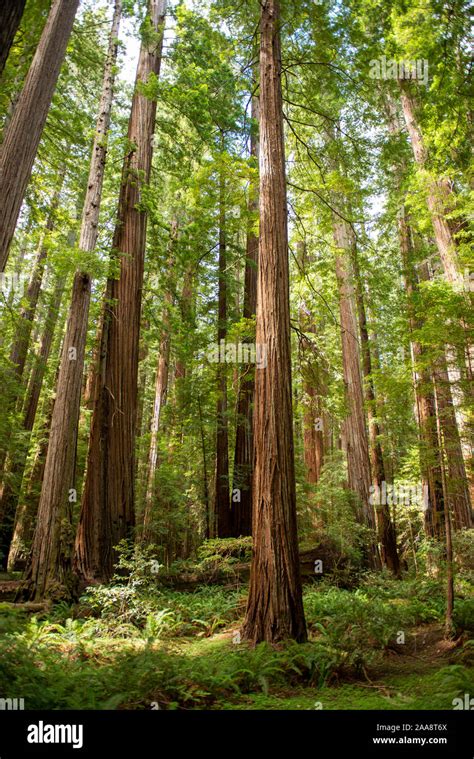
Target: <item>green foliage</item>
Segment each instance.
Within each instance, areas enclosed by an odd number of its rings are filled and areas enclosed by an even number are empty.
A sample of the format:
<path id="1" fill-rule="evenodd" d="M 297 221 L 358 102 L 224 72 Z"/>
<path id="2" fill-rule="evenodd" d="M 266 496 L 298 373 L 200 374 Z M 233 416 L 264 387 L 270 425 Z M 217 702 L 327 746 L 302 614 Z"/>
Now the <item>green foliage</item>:
<path id="1" fill-rule="evenodd" d="M 250 561 L 252 552 L 252 537 L 239 538 L 217 539 L 211 539 L 203 542 L 198 549 L 197 554 L 199 560 L 203 561 L 203 563 L 219 561 L 226 558 L 230 561 Z"/>

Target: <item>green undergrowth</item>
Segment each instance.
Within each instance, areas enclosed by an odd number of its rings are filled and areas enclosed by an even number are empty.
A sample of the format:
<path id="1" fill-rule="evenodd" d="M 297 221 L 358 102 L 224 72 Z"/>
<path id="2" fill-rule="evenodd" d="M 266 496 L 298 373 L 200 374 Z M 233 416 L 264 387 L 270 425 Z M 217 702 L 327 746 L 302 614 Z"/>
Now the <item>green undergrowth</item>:
<path id="1" fill-rule="evenodd" d="M 423 647 L 421 630 L 440 631 L 445 607 L 441 582 L 412 578 L 397 582 L 386 576 L 367 575 L 355 590 L 345 590 L 323 581 L 306 587 L 304 597 L 310 642 L 303 645 L 290 642 L 273 647 L 262 644 L 253 649 L 240 642 L 238 632 L 245 608 L 245 588 L 199 587 L 193 592 L 177 592 L 132 576 L 88 591 L 78 605 L 59 604 L 33 616 L 8 604 L 0 605 L 0 691 L 3 698 L 23 697 L 29 709 L 105 709 L 109 708 L 214 709 L 330 709 L 451 708 L 452 698 L 474 691 L 470 666 L 472 646 L 468 639 L 473 617 L 472 601 L 458 592 L 454 616 L 462 644 L 441 660 L 418 659 Z M 414 650 L 413 659 L 407 660 L 408 653 Z"/>
<path id="2" fill-rule="evenodd" d="M 194 650 L 187 652 L 184 644 L 180 652 L 151 644 L 135 648 L 124 642 L 119 649 L 106 651 L 85 639 L 73 644 L 31 639 L 25 633 L 4 636 L 0 646 L 0 680 L 5 697 L 24 697 L 28 708 L 65 709 L 150 708 L 154 705 L 162 709 L 250 708 L 300 708 L 297 701 L 303 697 L 304 708 L 316 708 L 314 701 L 320 701 L 323 708 L 449 708 L 453 698 L 473 690 L 472 670 L 461 664 L 446 665 L 433 673 L 434 664 L 426 664 L 424 672 L 415 675 L 407 672 L 372 682 L 364 678 L 354 682 L 354 670 L 348 664 L 345 652 L 327 647 L 324 643 L 312 642 L 302 645 L 289 643 L 276 648 L 263 644 L 251 649 L 244 645 L 234 645 L 230 639 L 202 640 L 194 644 Z M 287 704 L 294 700 L 294 707 Z"/>

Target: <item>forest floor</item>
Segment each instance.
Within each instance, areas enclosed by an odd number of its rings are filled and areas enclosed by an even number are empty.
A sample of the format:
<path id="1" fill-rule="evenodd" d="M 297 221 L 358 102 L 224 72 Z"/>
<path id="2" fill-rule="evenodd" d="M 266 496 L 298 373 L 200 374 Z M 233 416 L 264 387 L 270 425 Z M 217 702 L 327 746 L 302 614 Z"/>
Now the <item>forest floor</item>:
<path id="1" fill-rule="evenodd" d="M 432 695 L 436 694 L 436 708 L 453 708 L 448 694 L 439 694 L 440 677 L 438 673 L 454 661 L 453 654 L 459 646 L 459 641 L 445 641 L 443 625 L 436 624 L 419 626 L 411 631 L 414 641 L 406 646 L 404 653 L 396 653 L 392 650 L 387 651 L 378 666 L 361 677 L 326 685 L 318 689 L 308 687 L 278 688 L 271 694 L 253 694 L 237 699 L 217 708 L 274 710 L 289 709 L 293 710 L 322 708 L 331 710 L 424 709 L 432 708 Z"/>
<path id="2" fill-rule="evenodd" d="M 236 710 L 389 709 L 453 709 L 453 699 L 474 691 L 472 624 L 474 606 L 465 581 L 458 583 L 455 610 L 456 635 L 452 641 L 444 639 L 444 597 L 442 580 L 411 577 L 398 581 L 386 576 L 367 575 L 353 588 L 336 587 L 329 579 L 305 586 L 304 601 L 310 641 L 302 645 L 290 642 L 271 647 L 263 643 L 253 649 L 239 639 L 238 631 L 245 611 L 246 585 L 197 585 L 190 591 L 177 590 L 133 575 L 89 590 L 77 605 L 29 606 L 4 601 L 0 606 L 0 690 L 2 697 L 25 698 L 26 709 L 191 709 Z M 3 594 L 16 585 L 13 578 L 0 577 Z"/>
<path id="3" fill-rule="evenodd" d="M 354 710 L 383 709 L 452 709 L 452 701 L 449 690 L 444 693 L 439 691 L 444 675 L 449 674 L 449 667 L 459 660 L 458 653 L 462 648 L 464 642 L 462 637 L 456 640 L 445 640 L 444 626 L 438 623 L 417 626 L 410 630 L 410 639 L 404 647 L 402 653 L 389 649 L 385 651 L 379 663 L 368 672 L 364 666 L 362 675 L 358 677 L 347 675 L 345 679 L 334 678 L 333 682 L 319 687 L 294 685 L 269 688 L 263 676 L 261 682 L 261 692 L 237 696 L 214 704 L 213 709 L 261 710 L 342 709 Z M 231 650 L 234 628 L 200 640 L 184 641 L 176 647 L 183 656 L 209 656 L 218 649 Z M 474 679 L 474 669 L 471 673 Z"/>

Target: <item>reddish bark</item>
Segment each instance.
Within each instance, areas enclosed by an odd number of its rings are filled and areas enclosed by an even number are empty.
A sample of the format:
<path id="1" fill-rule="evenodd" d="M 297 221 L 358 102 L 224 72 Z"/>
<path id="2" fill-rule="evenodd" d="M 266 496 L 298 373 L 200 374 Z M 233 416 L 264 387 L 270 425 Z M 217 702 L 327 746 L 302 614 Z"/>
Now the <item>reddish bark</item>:
<path id="1" fill-rule="evenodd" d="M 257 295 L 257 344 L 266 348 L 267 367 L 256 370 L 254 424 L 255 465 L 253 487 L 253 531 L 254 545 L 248 602 L 242 636 L 256 644 L 261 641 L 275 642 L 289 637 L 301 642 L 306 641 L 306 627 L 303 608 L 298 552 L 291 385 L 288 242 L 285 164 L 281 81 L 280 24 L 278 0 L 265 0 L 261 3 L 260 46 L 260 215 L 259 264 Z"/>

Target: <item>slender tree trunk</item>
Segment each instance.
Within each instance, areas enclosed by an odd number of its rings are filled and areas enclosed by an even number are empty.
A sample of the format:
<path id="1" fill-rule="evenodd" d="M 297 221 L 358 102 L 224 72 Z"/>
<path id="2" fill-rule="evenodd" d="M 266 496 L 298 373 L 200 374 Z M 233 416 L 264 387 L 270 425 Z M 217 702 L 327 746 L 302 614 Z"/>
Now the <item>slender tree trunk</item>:
<path id="1" fill-rule="evenodd" d="M 231 536 L 231 517 L 229 491 L 229 451 L 227 405 L 227 368 L 225 363 L 219 362 L 217 366 L 217 390 L 218 396 L 217 405 L 216 450 L 215 500 L 216 535 L 220 538 L 225 538 Z M 225 201 L 225 182 L 222 169 L 221 171 L 220 182 L 219 213 L 219 265 L 218 316 L 217 341 L 219 348 L 225 340 L 227 333 L 227 260 L 226 222 Z"/>
<path id="2" fill-rule="evenodd" d="M 166 402 L 168 388 L 171 341 L 171 311 L 173 299 L 171 282 L 166 290 L 163 317 L 163 326 L 159 349 L 155 385 L 155 392 L 151 428 L 151 433 L 148 459 L 147 480 L 142 538 L 146 541 L 152 541 L 153 533 L 152 519 L 153 515 L 153 507 L 156 494 L 155 487 L 155 482 L 158 465 L 158 435 L 160 427 L 161 412 Z M 178 224 L 176 220 L 172 224 L 170 247 L 170 257 L 168 261 L 167 268 L 171 274 L 175 266 L 173 249 L 178 233 Z"/>
<path id="3" fill-rule="evenodd" d="M 304 461 L 306 469 L 306 479 L 309 484 L 316 484 L 319 480 L 324 460 L 324 438 L 325 422 L 322 409 L 321 398 L 324 392 L 324 386 L 321 367 L 317 363 L 317 359 L 311 355 L 311 341 L 304 335 L 300 339 L 301 361 L 301 373 L 303 381 L 303 439 Z M 300 328 L 303 332 L 308 328 L 306 312 L 303 308 L 300 312 Z M 315 331 L 315 326 L 313 322 L 309 326 L 311 332 Z"/>
<path id="4" fill-rule="evenodd" d="M 91 277 L 88 271 L 77 271 L 74 278 L 69 316 L 60 367 L 42 490 L 38 510 L 38 521 L 33 545 L 29 581 L 31 598 L 38 598 L 58 590 L 58 584 L 65 582 L 67 588 L 72 589 L 72 580 L 68 576 L 71 570 L 71 546 L 72 524 L 65 524 L 71 512 L 71 505 L 77 498 L 75 486 L 77 438 L 91 288 Z M 118 45 L 118 33 L 122 9 L 121 0 L 116 0 L 103 79 L 102 91 L 90 166 L 78 247 L 83 251 L 93 251 L 97 240 L 99 215 L 106 159 L 107 141 L 113 98 L 113 88 Z M 61 539 L 66 539 L 67 545 L 61 546 Z"/>
<path id="5" fill-rule="evenodd" d="M 232 510 L 232 535 L 236 537 L 251 535 L 252 525 L 253 433 L 253 404 L 255 385 L 255 367 L 246 364 L 241 374 L 237 405 L 237 421 L 234 462 Z M 243 315 L 244 319 L 251 319 L 256 314 L 258 258 L 258 237 L 255 232 L 255 223 L 258 212 L 258 187 L 251 182 L 249 190 L 249 222 L 247 230 Z M 254 123 L 251 129 L 250 142 L 250 156 L 258 162 L 259 151 L 258 126 Z M 255 94 L 252 98 L 252 119 L 258 123 L 258 98 Z M 234 501 L 234 493 L 238 496 L 239 500 Z"/>
<path id="6" fill-rule="evenodd" d="M 207 540 L 211 537 L 211 508 L 209 492 L 208 478 L 207 455 L 204 424 L 203 419 L 201 398 L 199 394 L 197 398 L 198 406 L 202 456 L 203 478 L 203 490 L 205 510 L 205 536 Z"/>
<path id="7" fill-rule="evenodd" d="M 278 0 L 264 0 L 261 4 L 260 43 L 260 212 L 259 261 L 257 293 L 257 344 L 266 350 L 267 368 L 256 369 L 254 425 L 253 533 L 254 545 L 248 602 L 242 636 L 254 643 L 265 641 L 272 643 L 287 638 L 293 638 L 301 642 L 307 640 L 299 569 L 292 413 L 288 243 L 285 164 L 281 80 L 280 23 Z"/>
<path id="8" fill-rule="evenodd" d="M 431 217 L 436 241 L 446 278 L 451 283 L 459 286 L 462 276 L 459 270 L 459 265 L 456 242 L 453 231 L 453 224 L 445 217 L 453 204 L 453 194 L 450 183 L 444 178 L 438 179 L 430 176 L 428 168 L 428 152 L 425 146 L 421 129 L 417 121 L 416 104 L 407 81 L 400 80 L 401 98 L 404 117 L 411 140 L 415 161 L 420 168 L 425 171 L 427 186 L 427 202 Z M 462 377 L 466 379 L 467 392 L 462 389 L 461 393 L 468 402 L 472 399 L 470 395 L 473 377 L 472 358 L 472 340 L 467 322 L 462 318 L 461 323 L 464 334 L 464 344 L 456 349 L 459 355 L 459 370 Z M 390 122 L 390 132 L 397 131 L 392 112 Z M 461 410 L 460 415 L 460 425 L 466 426 L 465 414 Z"/>
<path id="9" fill-rule="evenodd" d="M 427 202 L 431 217 L 437 246 L 447 280 L 452 283 L 459 283 L 458 264 L 456 246 L 452 232 L 446 217 L 446 213 L 449 202 L 450 189 L 446 181 L 432 178 L 428 174 L 427 185 Z M 408 83 L 404 80 L 399 80 L 403 113 L 411 141 L 415 162 L 423 169 L 427 170 L 427 164 L 428 154 L 424 142 L 422 133 L 416 117 L 416 105 Z"/>
<path id="10" fill-rule="evenodd" d="M 375 531 L 376 526 L 374 511 L 369 499 L 371 478 L 369 448 L 365 415 L 358 332 L 353 277 L 351 270 L 352 249 L 355 242 L 352 230 L 347 222 L 338 217 L 334 221 L 334 238 L 337 249 L 336 254 L 336 271 L 339 293 L 339 303 L 345 395 L 348 414 L 344 424 L 349 488 L 357 495 L 359 503 L 358 507 L 359 521 Z M 368 563 L 375 568 L 380 564 L 376 543 L 370 543 L 369 549 Z"/>
<path id="11" fill-rule="evenodd" d="M 135 524 L 134 493 L 138 358 L 147 215 L 141 204 L 143 188 L 149 181 L 153 148 L 152 143 L 157 103 L 140 93 L 140 84 L 148 81 L 150 75 L 159 76 L 166 0 L 149 0 L 146 28 L 141 47 L 128 129 L 128 143 L 131 147 L 124 161 L 118 215 L 112 248 L 120 255 L 120 279 L 109 279 L 100 355 L 101 359 L 91 428 L 87 469 L 76 544 L 76 570 L 87 580 L 106 580 L 112 575 L 115 558 L 114 546 L 122 539 L 131 536 Z"/>
<path id="12" fill-rule="evenodd" d="M 453 638 L 455 629 L 453 621 L 454 601 L 454 582 L 453 559 L 452 536 L 449 509 L 446 509 L 445 514 L 446 551 L 446 563 L 447 567 L 446 574 L 446 603 L 445 626 L 445 634 L 447 638 Z"/>
<path id="13" fill-rule="evenodd" d="M 449 497 L 447 497 L 447 502 L 445 505 L 444 519 L 446 554 L 446 600 L 445 623 L 445 638 L 450 639 L 454 638 L 455 628 L 453 620 L 454 604 L 454 569 L 451 522 L 451 517 L 449 503 Z M 448 493 L 448 489 L 446 486 L 446 493 Z"/>
<path id="14" fill-rule="evenodd" d="M 9 52 L 20 24 L 26 2 L 26 0 L 3 0 L 0 9 L 0 77 L 7 61 Z"/>
<path id="15" fill-rule="evenodd" d="M 61 276 L 57 281 L 48 309 L 38 355 L 35 361 L 30 378 L 23 410 L 23 429 L 30 434 L 34 425 L 48 360 L 50 355 L 61 303 L 65 287 L 65 279 Z M 18 508 L 19 496 L 13 489 L 11 484 L 7 483 L 2 498 L 5 502 L 5 509 L 15 516 L 15 525 L 8 556 L 8 567 L 9 571 L 24 569 L 25 553 L 25 545 L 29 546 L 32 536 L 32 530 L 26 529 L 25 522 L 32 523 L 31 515 L 28 511 L 26 501 Z M 27 445 L 13 463 L 11 473 L 19 484 L 23 478 L 28 452 Z M 49 434 L 52 412 L 51 408 L 46 427 L 45 434 Z M 37 498 L 33 517 L 36 518 Z"/>
<path id="16" fill-rule="evenodd" d="M 18 217 L 54 92 L 77 10 L 79 0 L 54 0 L 36 52 L 27 75 L 23 89 L 4 135 L 4 139 L 0 149 L 0 217 L 2 221 L 0 228 L 0 271 L 4 271 L 7 261 L 11 241 L 13 237 Z"/>
<path id="17" fill-rule="evenodd" d="M 355 285 L 357 309 L 361 342 L 362 362 L 362 369 L 365 382 L 364 387 L 369 430 L 369 452 L 372 476 L 372 483 L 376 494 L 381 492 L 382 482 L 386 481 L 384 464 L 380 440 L 380 429 L 377 417 L 375 389 L 372 373 L 372 363 L 363 288 L 358 258 L 357 247 L 354 243 L 352 250 L 352 257 Z M 381 553 L 382 563 L 397 577 L 400 573 L 400 565 L 398 556 L 396 535 L 388 504 L 380 504 L 375 506 L 377 529 Z"/>
<path id="18" fill-rule="evenodd" d="M 325 394 L 325 382 L 323 378 L 323 372 L 311 341 L 306 332 L 315 334 L 317 330 L 310 310 L 303 304 L 299 312 L 299 327 L 301 332 L 299 345 L 300 351 L 300 367 L 303 383 L 303 414 L 302 427 L 304 458 L 307 482 L 315 485 L 319 479 L 324 460 L 325 436 L 327 421 L 322 409 L 321 396 Z M 306 267 L 308 259 L 306 243 L 302 240 L 298 245 L 298 265 L 301 272 L 306 273 Z"/>
<path id="19" fill-rule="evenodd" d="M 0 396 L 3 414 L 9 415 L 14 410 L 21 393 L 21 388 L 20 384 L 23 377 L 33 323 L 40 294 L 47 255 L 48 250 L 46 236 L 54 227 L 54 212 L 58 206 L 60 189 L 59 189 L 52 200 L 51 209 L 44 232 L 41 237 L 33 270 L 25 296 L 26 304 L 22 309 L 13 340 L 10 355 L 10 360 L 12 368 L 12 373 L 5 387 L 0 388 Z M 0 447 L 0 472 L 3 472 L 13 430 L 10 428 L 10 433 L 3 437 Z"/>
<path id="20" fill-rule="evenodd" d="M 407 313 L 410 332 L 411 353 L 416 415 L 418 425 L 420 465 L 422 484 L 425 534 L 431 538 L 441 538 L 443 531 L 442 517 L 444 510 L 444 500 L 439 443 L 437 430 L 436 407 L 431 374 L 424 364 L 423 349 L 419 341 L 413 339 L 413 335 L 421 325 L 415 311 L 414 299 L 418 288 L 418 282 L 414 266 L 414 251 L 412 231 L 406 207 L 402 205 L 399 211 L 397 220 L 404 281 L 407 297 Z M 420 161 L 426 159 L 422 138 L 416 123 L 409 117 L 413 107 L 413 102 L 406 100 L 404 117 L 410 120 L 409 132 L 411 136 L 413 150 L 417 149 Z M 400 128 L 394 103 L 389 99 L 385 101 L 390 134 L 397 134 Z M 400 191 L 402 166 L 394 166 L 397 187 Z"/>
<path id="21" fill-rule="evenodd" d="M 442 532 L 441 518 L 444 508 L 444 498 L 440 465 L 439 444 L 437 432 L 436 411 L 432 380 L 429 372 L 423 365 L 423 350 L 421 344 L 411 337 L 411 348 L 415 396 L 420 448 L 420 465 L 422 480 L 425 532 L 428 537 L 440 537 Z M 398 217 L 399 238 L 407 297 L 408 321 L 412 336 L 420 325 L 414 310 L 414 298 L 418 285 L 413 264 L 413 248 L 411 232 L 406 210 L 403 206 Z"/>
<path id="22" fill-rule="evenodd" d="M 320 401 L 320 396 L 321 388 L 319 380 L 319 367 L 313 367 L 311 378 L 304 381 L 305 405 L 303 419 L 303 436 L 304 458 L 307 480 L 311 484 L 315 484 L 319 481 L 324 460 L 324 424 Z"/>
<path id="23" fill-rule="evenodd" d="M 453 516 L 456 529 L 468 529 L 472 526 L 471 507 L 471 500 L 461 444 L 451 391 L 451 385 L 447 370 L 446 357 L 443 351 L 436 360 L 433 369 L 433 378 L 436 400 L 436 405 L 445 456 L 444 478 L 445 482 L 445 504 Z"/>
<path id="24" fill-rule="evenodd" d="M 38 508 L 48 448 L 55 397 L 49 399 L 45 420 L 42 426 L 40 443 L 36 452 L 32 468 L 29 474 L 27 486 L 22 489 L 16 514 L 14 535 L 12 543 L 15 547 L 15 552 L 11 560 L 9 555 L 9 566 L 16 566 L 27 573 L 31 560 L 31 549 L 37 522 Z"/>
<path id="25" fill-rule="evenodd" d="M 19 557 L 24 543 L 23 539 L 22 516 L 16 513 L 19 496 L 18 490 L 22 482 L 27 460 L 29 444 L 25 440 L 23 446 L 17 451 L 11 461 L 8 473 L 9 477 L 5 482 L 2 490 L 0 508 L 2 515 L 2 525 L 9 525 L 2 534 L 2 543 L 1 550 L 8 559 L 8 571 L 25 568 L 18 565 Z M 57 283 L 47 311 L 39 352 L 33 366 L 25 398 L 22 429 L 27 433 L 32 433 L 47 363 L 51 349 L 61 301 L 64 291 L 65 284 L 64 279 L 60 278 Z M 15 518 L 15 525 L 13 531 L 13 522 Z"/>
<path id="26" fill-rule="evenodd" d="M 183 282 L 180 303 L 180 309 L 183 326 L 186 334 L 189 329 L 193 329 L 194 325 L 193 321 L 192 312 L 193 291 L 195 272 L 195 266 L 192 262 L 186 269 Z M 183 388 L 182 381 L 187 377 L 186 362 L 182 357 L 178 356 L 176 360 L 175 374 L 175 378 L 178 382 L 178 395 L 182 407 L 183 402 L 182 393 Z"/>

